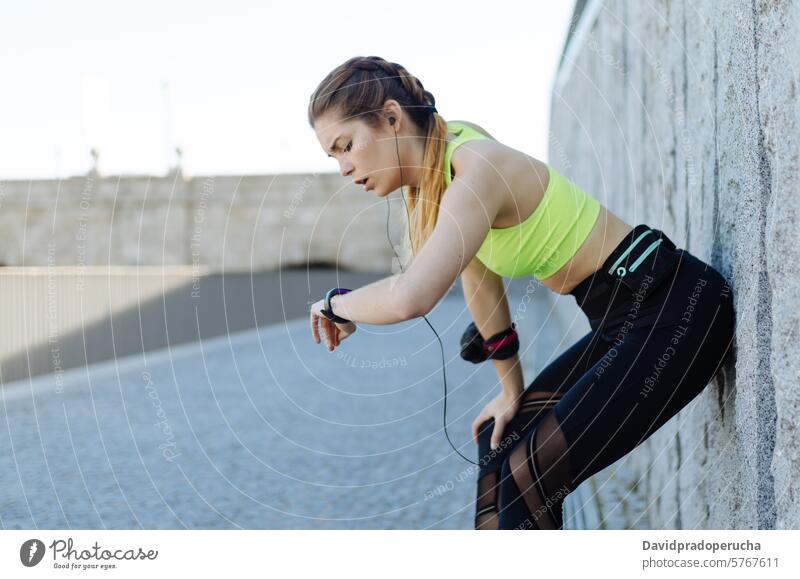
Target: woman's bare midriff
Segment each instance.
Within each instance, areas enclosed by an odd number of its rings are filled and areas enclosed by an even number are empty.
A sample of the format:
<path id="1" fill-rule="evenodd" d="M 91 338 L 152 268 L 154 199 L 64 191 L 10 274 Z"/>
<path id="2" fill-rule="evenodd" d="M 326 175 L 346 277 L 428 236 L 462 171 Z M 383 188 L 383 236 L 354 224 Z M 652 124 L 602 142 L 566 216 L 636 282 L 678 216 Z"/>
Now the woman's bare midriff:
<path id="1" fill-rule="evenodd" d="M 566 294 L 600 267 L 611 253 L 633 228 L 601 204 L 600 213 L 591 231 L 574 256 L 552 276 L 539 280 L 545 286 L 559 294 Z M 479 126 L 465 121 L 457 121 L 468 125 L 488 136 L 504 149 L 503 153 L 510 162 L 505 168 L 504 177 L 514 198 L 507 201 L 508 208 L 502 209 L 491 226 L 498 229 L 514 226 L 523 221 L 535 211 L 546 190 L 549 176 L 546 164 L 526 154 L 497 142 L 490 134 Z"/>
<path id="2" fill-rule="evenodd" d="M 568 293 L 583 280 L 597 270 L 612 252 L 633 228 L 607 209 L 601 205 L 600 213 L 597 220 L 590 233 L 575 255 L 560 269 L 553 275 L 539 281 L 545 286 L 560 294 Z"/>

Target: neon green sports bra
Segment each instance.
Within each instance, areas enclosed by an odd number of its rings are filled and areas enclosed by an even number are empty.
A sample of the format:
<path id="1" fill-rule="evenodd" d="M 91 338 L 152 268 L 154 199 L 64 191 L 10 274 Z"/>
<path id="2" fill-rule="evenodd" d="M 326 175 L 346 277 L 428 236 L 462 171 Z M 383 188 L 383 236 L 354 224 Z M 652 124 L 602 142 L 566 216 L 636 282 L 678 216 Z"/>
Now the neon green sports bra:
<path id="1" fill-rule="evenodd" d="M 548 165 L 549 175 L 548 185 L 541 201 L 533 213 L 519 224 L 503 228 L 491 228 L 477 253 L 477 258 L 490 270 L 501 276 L 514 278 L 531 275 L 539 279 L 544 279 L 553 275 L 573 257 L 588 236 L 600 214 L 600 205 L 598 201 Z M 466 124 L 451 120 L 447 124 L 449 133 L 457 137 L 446 144 L 444 180 L 447 187 L 452 182 L 451 163 L 453 152 L 462 144 L 470 140 L 490 138 Z"/>

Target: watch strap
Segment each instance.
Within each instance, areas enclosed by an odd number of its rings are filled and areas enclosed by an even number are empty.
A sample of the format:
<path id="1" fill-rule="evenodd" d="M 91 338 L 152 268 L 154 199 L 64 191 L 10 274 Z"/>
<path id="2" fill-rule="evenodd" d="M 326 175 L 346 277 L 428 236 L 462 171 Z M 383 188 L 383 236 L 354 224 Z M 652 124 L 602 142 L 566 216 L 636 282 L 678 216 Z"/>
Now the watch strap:
<path id="1" fill-rule="evenodd" d="M 352 291 L 349 289 L 336 287 L 329 290 L 326 295 L 324 301 L 324 307 L 321 311 L 326 318 L 336 323 L 350 323 L 350 320 L 345 319 L 338 316 L 333 312 L 331 301 L 332 297 L 336 295 L 342 295 Z"/>

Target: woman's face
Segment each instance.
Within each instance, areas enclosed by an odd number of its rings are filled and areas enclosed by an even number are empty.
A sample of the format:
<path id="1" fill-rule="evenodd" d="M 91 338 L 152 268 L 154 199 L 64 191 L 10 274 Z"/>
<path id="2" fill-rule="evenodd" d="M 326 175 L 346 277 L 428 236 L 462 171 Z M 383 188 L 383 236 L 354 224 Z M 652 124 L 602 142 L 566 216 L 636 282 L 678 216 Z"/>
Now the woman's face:
<path id="1" fill-rule="evenodd" d="M 314 125 L 315 133 L 326 154 L 338 161 L 341 175 L 350 178 L 360 186 L 366 180 L 365 190 L 374 192 L 376 196 L 383 197 L 400 187 L 399 173 L 393 132 L 388 123 L 377 128 L 372 128 L 358 118 L 343 120 L 335 113 L 327 113 L 317 119 Z"/>

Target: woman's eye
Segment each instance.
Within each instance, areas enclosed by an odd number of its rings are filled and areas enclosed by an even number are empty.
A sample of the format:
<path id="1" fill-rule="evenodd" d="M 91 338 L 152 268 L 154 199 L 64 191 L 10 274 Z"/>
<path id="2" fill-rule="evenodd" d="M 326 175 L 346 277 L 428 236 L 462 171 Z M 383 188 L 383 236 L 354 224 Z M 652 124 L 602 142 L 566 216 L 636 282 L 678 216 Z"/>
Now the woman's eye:
<path id="1" fill-rule="evenodd" d="M 349 149 L 350 151 L 352 145 L 352 141 L 350 141 L 344 150 L 344 152 L 349 152 Z"/>

